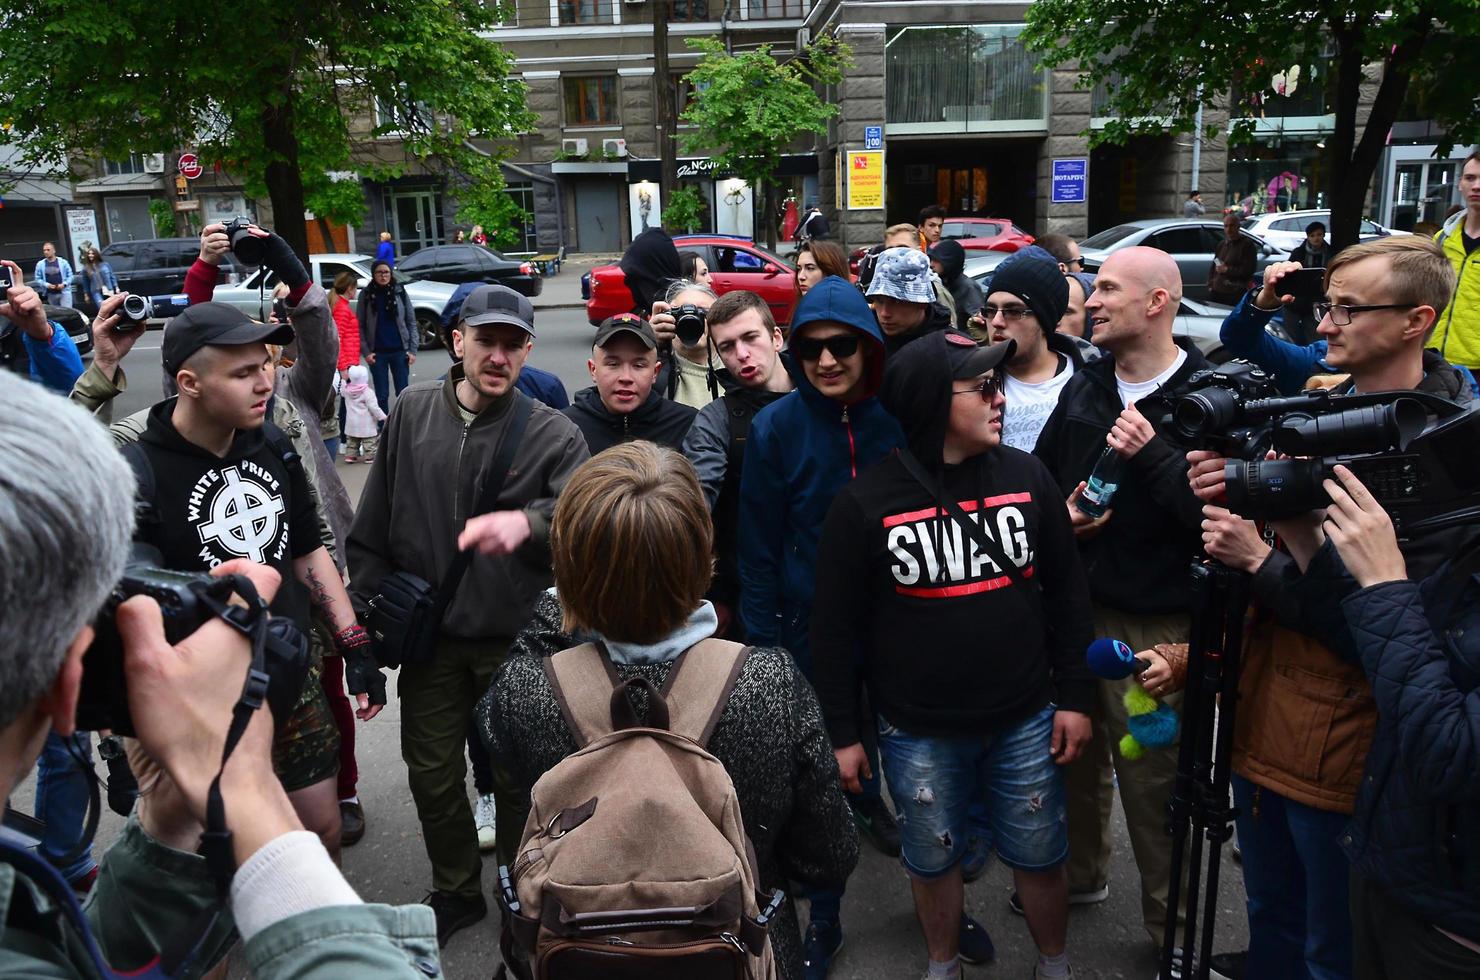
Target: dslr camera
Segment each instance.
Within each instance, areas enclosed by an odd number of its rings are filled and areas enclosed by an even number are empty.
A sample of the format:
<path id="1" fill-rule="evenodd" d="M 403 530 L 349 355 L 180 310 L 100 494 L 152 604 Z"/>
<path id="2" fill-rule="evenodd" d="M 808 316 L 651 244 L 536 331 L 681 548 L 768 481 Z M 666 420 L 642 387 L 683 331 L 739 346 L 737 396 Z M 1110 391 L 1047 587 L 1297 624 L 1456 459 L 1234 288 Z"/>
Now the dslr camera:
<path id="1" fill-rule="evenodd" d="M 184 311 L 191 304 L 187 294 L 172 294 L 149 296 L 129 294 L 124 299 L 117 312 L 119 318 L 115 330 L 122 332 L 129 331 L 151 319 L 159 318 L 168 319 Z"/>
<path id="2" fill-rule="evenodd" d="M 249 228 L 252 223 L 250 218 L 243 216 L 235 216 L 225 223 L 224 231 L 230 239 L 232 253 L 245 265 L 255 267 L 261 265 L 265 256 L 265 249 L 262 240 L 251 234 Z"/>
<path id="3" fill-rule="evenodd" d="M 266 701 L 279 728 L 287 720 L 302 690 L 311 662 L 308 641 L 290 619 L 270 618 L 265 608 L 228 604 L 238 585 L 235 577 L 179 572 L 162 568 L 162 555 L 150 546 L 136 544 L 121 579 L 111 592 L 94 623 L 95 639 L 84 656 L 82 684 L 76 714 L 78 729 L 89 731 L 111 729 L 115 734 L 132 737 L 136 734 L 129 709 L 123 643 L 114 618 L 120 604 L 139 594 L 157 600 L 162 611 L 167 642 L 175 645 L 218 616 L 250 637 L 257 628 L 265 629 L 264 662 L 267 686 Z"/>
<path id="4" fill-rule="evenodd" d="M 1251 519 L 1278 519 L 1292 517 L 1330 504 L 1323 486 L 1338 464 L 1348 466 L 1392 517 L 1400 537 L 1421 530 L 1480 520 L 1480 414 L 1419 390 L 1339 395 L 1323 389 L 1280 398 L 1269 375 L 1253 365 L 1239 362 L 1193 374 L 1179 391 L 1145 400 L 1153 418 L 1195 447 L 1215 450 L 1229 458 L 1225 470 L 1229 510 Z M 1270 451 L 1293 458 L 1264 459 Z"/>
<path id="5" fill-rule="evenodd" d="M 675 333 L 679 341 L 688 347 L 695 347 L 705 335 L 707 312 L 705 308 L 692 304 L 684 304 L 674 308 L 670 311 L 675 320 Z"/>

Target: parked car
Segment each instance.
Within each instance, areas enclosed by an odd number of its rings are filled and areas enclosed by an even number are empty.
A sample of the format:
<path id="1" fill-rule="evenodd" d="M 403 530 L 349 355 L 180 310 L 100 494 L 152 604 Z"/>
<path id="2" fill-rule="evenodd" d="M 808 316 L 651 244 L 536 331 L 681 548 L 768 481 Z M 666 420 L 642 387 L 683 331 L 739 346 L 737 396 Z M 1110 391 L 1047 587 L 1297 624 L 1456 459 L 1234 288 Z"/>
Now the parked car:
<path id="1" fill-rule="evenodd" d="M 164 238 L 112 242 L 101 249 L 102 257 L 111 267 L 122 291 L 148 296 L 183 292 L 186 274 L 199 255 L 200 238 Z M 219 266 L 218 283 L 227 283 L 234 276 L 240 277 L 246 271 L 229 258 Z"/>
<path id="2" fill-rule="evenodd" d="M 968 255 L 963 268 L 963 274 L 977 281 L 985 290 L 989 283 L 993 273 L 1000 264 L 1010 257 L 1012 253 L 1000 251 L 989 251 L 978 254 Z"/>
<path id="3" fill-rule="evenodd" d="M 422 349 L 440 345 L 440 315 L 457 287 L 453 284 L 428 280 L 414 280 L 398 271 L 393 272 L 396 281 L 404 286 L 415 310 Z M 277 283 L 277 274 L 265 269 L 258 269 L 239 283 L 216 285 L 212 300 L 233 305 L 255 319 L 264 320 L 270 315 L 273 299 L 272 292 Z M 356 275 L 361 289 L 370 283 L 373 256 L 348 253 L 325 253 L 311 256 L 310 275 L 329 291 L 340 272 L 351 271 Z"/>
<path id="4" fill-rule="evenodd" d="M 788 325 L 795 298 L 794 267 L 747 239 L 735 237 L 696 235 L 675 237 L 674 243 L 679 250 L 699 252 L 711 272 L 711 284 L 718 295 L 733 290 L 750 290 L 765 299 L 777 324 Z M 634 301 L 619 265 L 595 267 L 582 278 L 582 297 L 587 300 L 588 321 L 597 326 L 607 317 L 633 310 Z"/>
<path id="5" fill-rule="evenodd" d="M 1270 244 L 1288 252 L 1304 242 L 1306 238 L 1305 228 L 1311 223 L 1318 221 L 1327 226 L 1329 241 L 1330 210 L 1300 210 L 1252 215 L 1242 221 L 1242 228 L 1263 239 Z M 1359 241 L 1366 241 L 1391 235 L 1406 235 L 1412 232 L 1393 230 L 1380 225 L 1368 218 L 1363 218 L 1360 224 Z"/>
<path id="6" fill-rule="evenodd" d="M 957 240 L 967 252 L 983 251 L 996 251 L 1004 253 L 1011 253 L 1035 241 L 1034 237 L 1006 218 L 968 217 L 947 218 L 943 225 L 942 240 Z M 856 277 L 860 260 L 868 249 L 856 248 L 849 255 L 850 272 Z"/>
<path id="7" fill-rule="evenodd" d="M 413 279 L 426 279 L 444 283 L 484 282 L 505 285 L 528 297 L 539 296 L 544 282 L 531 262 L 511 259 L 485 246 L 469 243 L 432 246 L 420 249 L 396 262 L 395 271 Z"/>
<path id="8" fill-rule="evenodd" d="M 1224 237 L 1221 221 L 1208 219 L 1145 219 L 1114 226 L 1079 242 L 1086 272 L 1095 273 L 1113 251 L 1132 246 L 1147 246 L 1160 249 L 1172 255 L 1181 271 L 1184 297 L 1203 302 L 1208 300 L 1208 274 L 1215 250 Z M 1272 263 L 1287 258 L 1288 253 L 1275 247 L 1253 233 L 1240 231 L 1254 242 L 1258 251 L 1256 274 Z"/>

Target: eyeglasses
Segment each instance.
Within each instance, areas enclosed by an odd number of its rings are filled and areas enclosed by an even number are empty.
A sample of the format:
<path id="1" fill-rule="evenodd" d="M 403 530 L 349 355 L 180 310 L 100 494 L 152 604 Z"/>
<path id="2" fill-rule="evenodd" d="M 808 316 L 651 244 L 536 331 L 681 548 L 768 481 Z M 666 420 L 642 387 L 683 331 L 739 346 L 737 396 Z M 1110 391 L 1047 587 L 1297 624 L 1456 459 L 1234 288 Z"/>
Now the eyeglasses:
<path id="1" fill-rule="evenodd" d="M 1326 303 L 1314 303 L 1313 309 L 1319 320 L 1329 315 L 1333 324 L 1339 326 L 1349 325 L 1352 321 L 1352 316 L 1359 313 L 1370 311 L 1406 309 L 1414 309 L 1419 304 L 1388 304 L 1346 305 Z"/>
<path id="2" fill-rule="evenodd" d="M 1083 266 L 1084 261 L 1082 256 L 1074 256 L 1065 264 Z"/>
<path id="3" fill-rule="evenodd" d="M 987 376 L 981 384 L 962 390 L 953 390 L 952 395 L 979 394 L 984 402 L 991 402 L 1002 387 L 1002 379 L 994 373 Z"/>
<path id="4" fill-rule="evenodd" d="M 990 322 L 1000 313 L 1006 320 L 1025 319 L 1033 315 L 1032 309 L 1020 306 L 1000 307 L 993 305 L 984 305 L 981 309 L 981 313 L 985 320 Z"/>
<path id="5" fill-rule="evenodd" d="M 822 339 L 802 338 L 793 338 L 789 348 L 792 354 L 801 360 L 810 362 L 819 360 L 825 348 L 835 359 L 840 360 L 853 356 L 859 349 L 860 338 L 855 335 L 836 335 Z"/>

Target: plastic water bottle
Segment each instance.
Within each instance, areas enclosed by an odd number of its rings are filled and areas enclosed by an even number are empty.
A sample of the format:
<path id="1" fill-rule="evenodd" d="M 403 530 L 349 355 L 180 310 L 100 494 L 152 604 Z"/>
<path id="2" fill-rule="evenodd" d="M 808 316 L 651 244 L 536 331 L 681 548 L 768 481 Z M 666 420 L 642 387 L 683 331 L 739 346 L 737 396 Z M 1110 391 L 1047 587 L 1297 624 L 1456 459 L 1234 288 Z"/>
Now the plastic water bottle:
<path id="1" fill-rule="evenodd" d="M 1109 508 L 1124 472 L 1125 460 L 1113 448 L 1107 447 L 1098 460 L 1076 505 L 1081 512 L 1094 519 L 1101 517 Z"/>

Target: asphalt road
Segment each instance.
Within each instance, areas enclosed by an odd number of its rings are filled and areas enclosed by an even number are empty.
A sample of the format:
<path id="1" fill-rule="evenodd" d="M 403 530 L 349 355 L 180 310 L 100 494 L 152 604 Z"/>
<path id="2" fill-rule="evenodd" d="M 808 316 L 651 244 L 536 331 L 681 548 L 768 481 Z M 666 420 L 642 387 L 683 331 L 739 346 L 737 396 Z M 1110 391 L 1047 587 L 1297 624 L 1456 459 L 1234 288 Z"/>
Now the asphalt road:
<path id="1" fill-rule="evenodd" d="M 377 720 L 359 725 L 357 752 L 361 774 L 359 789 L 369 827 L 364 841 L 345 851 L 344 866 L 348 878 L 365 899 L 396 904 L 422 901 L 429 887 L 429 868 L 398 748 L 399 705 L 394 698 Z M 845 948 L 834 966 L 833 977 L 877 980 L 920 976 L 925 954 L 906 880 L 897 863 L 867 847 L 843 902 Z M 1115 854 L 1108 901 L 1095 906 L 1074 908 L 1071 915 L 1069 947 L 1078 980 L 1130 977 L 1151 979 L 1156 973 L 1156 955 L 1140 924 L 1139 886 L 1118 804 L 1115 811 Z M 1023 919 L 1008 910 L 1011 874 L 995 862 L 984 877 L 967 888 L 968 911 L 985 925 L 996 941 L 998 953 L 995 966 L 967 968 L 969 976 L 1031 977 L 1036 956 Z M 529 362 L 556 373 L 571 392 L 590 383 L 585 364 L 593 331 L 580 309 L 544 310 L 537 315 L 538 338 Z M 490 977 L 497 964 L 496 912 L 483 923 L 458 934 L 443 952 L 447 976 L 460 979 Z M 157 330 L 144 337 L 125 363 L 130 387 L 116 405 L 117 418 L 149 405 L 160 393 L 159 337 Z M 1225 849 L 1218 907 L 1216 950 L 1242 949 L 1247 939 L 1240 871 Z M 412 371 L 415 381 L 436 378 L 449 362 L 443 351 L 424 351 Z M 340 463 L 338 470 L 356 499 L 369 467 Z M 104 847 L 117 835 L 122 820 L 109 813 L 103 819 L 98 843 Z M 490 859 L 484 872 L 485 891 L 492 910 L 495 869 Z M 31 790 L 29 782 L 16 793 L 16 804 L 29 810 Z M 238 964 L 231 975 L 245 975 Z"/>

